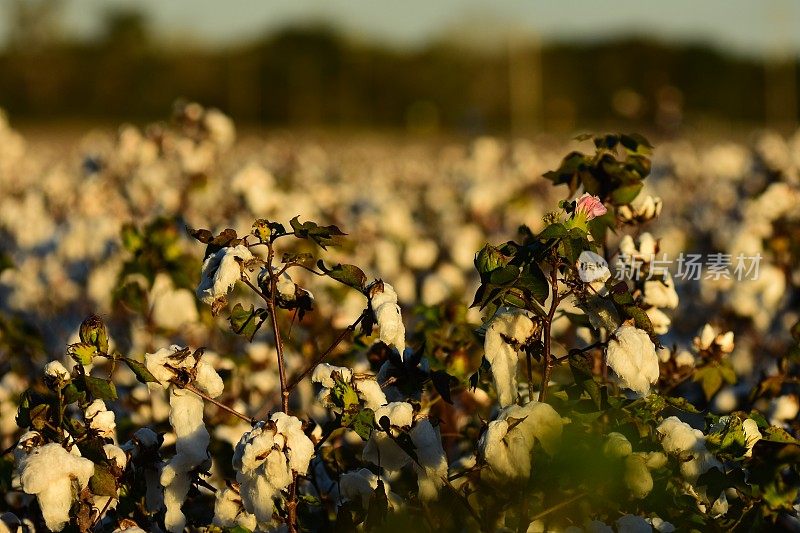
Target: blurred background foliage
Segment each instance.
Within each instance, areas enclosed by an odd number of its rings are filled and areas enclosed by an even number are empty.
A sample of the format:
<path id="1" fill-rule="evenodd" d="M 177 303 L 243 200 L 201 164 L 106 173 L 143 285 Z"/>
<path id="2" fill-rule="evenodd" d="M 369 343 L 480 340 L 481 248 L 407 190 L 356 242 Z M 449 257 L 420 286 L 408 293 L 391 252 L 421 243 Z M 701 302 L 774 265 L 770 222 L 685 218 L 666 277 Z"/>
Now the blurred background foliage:
<path id="1" fill-rule="evenodd" d="M 63 0 L 8 0 L 6 7 L 7 46 L 0 51 L 0 102 L 17 122 L 67 120 L 117 122 L 121 119 L 145 122 L 160 117 L 178 96 L 223 109 L 240 125 L 303 128 L 387 129 L 423 133 L 451 132 L 469 134 L 545 131 L 566 132 L 602 124 L 670 134 L 685 126 L 711 128 L 768 126 L 788 131 L 795 126 L 797 103 L 797 55 L 764 57 L 731 53 L 710 45 L 618 35 L 599 40 L 541 40 L 529 34 L 515 36 L 511 30 L 501 46 L 479 46 L 480 36 L 466 31 L 456 38 L 446 32 L 420 46 L 402 48 L 378 40 L 358 39 L 321 21 L 285 27 L 223 45 L 178 39 L 169 42 L 152 30 L 146 11 L 107 5 L 101 30 L 91 37 L 72 35 L 60 30 Z M 646 28 L 633 28 L 629 35 L 646 35 Z"/>

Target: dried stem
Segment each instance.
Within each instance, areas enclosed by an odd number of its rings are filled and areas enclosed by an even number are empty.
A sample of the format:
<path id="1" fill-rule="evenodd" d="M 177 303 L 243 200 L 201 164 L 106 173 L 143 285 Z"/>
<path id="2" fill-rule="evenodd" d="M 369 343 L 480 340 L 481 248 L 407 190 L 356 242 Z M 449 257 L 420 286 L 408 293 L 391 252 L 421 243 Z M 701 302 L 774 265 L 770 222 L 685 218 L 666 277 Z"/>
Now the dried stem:
<path id="1" fill-rule="evenodd" d="M 189 383 L 182 387 L 176 383 L 176 386 L 183 388 L 192 392 L 223 410 L 253 425 L 256 425 L 256 420 L 243 414 L 228 406 L 222 403 L 202 392 Z"/>

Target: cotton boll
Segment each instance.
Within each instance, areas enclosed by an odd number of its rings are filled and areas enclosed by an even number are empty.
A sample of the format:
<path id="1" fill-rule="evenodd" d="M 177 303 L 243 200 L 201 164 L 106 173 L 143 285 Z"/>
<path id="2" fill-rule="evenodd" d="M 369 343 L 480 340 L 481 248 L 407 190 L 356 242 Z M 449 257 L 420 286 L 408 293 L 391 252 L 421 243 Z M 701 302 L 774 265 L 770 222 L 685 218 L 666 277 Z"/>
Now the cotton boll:
<path id="1" fill-rule="evenodd" d="M 412 461 L 411 457 L 397 445 L 395 441 L 385 433 L 377 431 L 373 431 L 371 436 L 364 447 L 362 454 L 362 459 L 385 469 L 390 472 L 399 470 Z"/>
<path id="2" fill-rule="evenodd" d="M 674 309 L 678 307 L 679 301 L 678 295 L 675 290 L 674 281 L 669 273 L 665 273 L 663 280 L 659 279 L 649 280 L 644 283 L 644 302 L 649 305 L 660 308 Z"/>
<path id="3" fill-rule="evenodd" d="M 396 347 L 402 358 L 405 348 L 405 327 L 403 323 L 400 308 L 397 304 L 397 295 L 392 286 L 384 282 L 372 285 L 370 290 L 371 298 L 371 307 L 376 319 L 379 330 L 380 340 L 388 345 L 392 345 Z"/>
<path id="4" fill-rule="evenodd" d="M 675 362 L 678 367 L 695 367 L 695 359 L 694 355 L 687 351 L 683 350 L 677 354 L 675 358 Z"/>
<path id="5" fill-rule="evenodd" d="M 168 386 L 171 379 L 175 377 L 175 373 L 165 365 L 172 364 L 170 357 L 181 349 L 178 345 L 173 345 L 169 348 L 163 348 L 151 354 L 149 353 L 145 354 L 145 365 L 147 369 L 159 382 L 164 387 Z"/>
<path id="6" fill-rule="evenodd" d="M 102 436 L 109 438 L 115 438 L 115 430 L 116 426 L 114 413 L 106 409 L 104 401 L 99 399 L 94 401 L 85 409 L 85 416 L 89 423 L 89 427 L 95 430 Z"/>
<path id="7" fill-rule="evenodd" d="M 176 330 L 185 325 L 196 322 L 200 318 L 197 310 L 195 296 L 188 289 L 175 289 L 170 278 L 164 274 L 158 274 L 153 284 L 151 295 L 152 304 L 151 315 L 153 322 L 160 327 L 170 330 Z"/>
<path id="8" fill-rule="evenodd" d="M 534 334 L 536 330 L 535 324 L 527 315 L 520 311 L 507 311 L 498 314 L 489 322 L 486 330 L 484 346 L 485 357 L 491 366 L 493 378 L 498 397 L 498 402 L 501 407 L 506 407 L 516 402 L 518 393 L 516 376 L 518 363 L 517 348 L 506 342 L 505 337 L 521 344 L 527 342 Z"/>
<path id="9" fill-rule="evenodd" d="M 370 409 L 376 411 L 387 403 L 387 399 L 379 383 L 373 378 L 366 378 L 364 379 L 357 379 L 355 382 L 355 388 L 360 398 L 365 401 L 365 406 Z"/>
<path id="10" fill-rule="evenodd" d="M 722 465 L 705 447 L 705 435 L 700 431 L 693 428 L 676 417 L 672 416 L 664 420 L 657 428 L 658 433 L 662 436 L 662 448 L 669 454 L 678 456 L 680 463 L 680 470 L 683 477 L 692 483 L 702 474 L 713 468 L 721 469 Z"/>
<path id="11" fill-rule="evenodd" d="M 624 481 L 634 498 L 640 499 L 647 496 L 653 488 L 653 479 L 647 466 L 646 459 L 642 454 L 636 453 L 627 456 L 624 463 Z"/>
<path id="12" fill-rule="evenodd" d="M 719 496 L 712 505 L 710 512 L 711 516 L 715 518 L 718 518 L 727 514 L 728 508 L 729 506 L 726 495 L 724 491 L 722 491 Z"/>
<path id="13" fill-rule="evenodd" d="M 770 420 L 770 424 L 775 426 L 782 427 L 785 423 L 796 419 L 800 410 L 800 403 L 797 396 L 793 395 L 784 395 L 776 398 L 771 401 L 769 412 Z"/>
<path id="14" fill-rule="evenodd" d="M 365 468 L 348 472 L 341 475 L 339 481 L 339 487 L 341 498 L 351 501 L 360 501 L 362 508 L 366 510 L 369 506 L 370 499 L 372 495 L 377 487 L 378 476 Z"/>
<path id="15" fill-rule="evenodd" d="M 193 383 L 197 388 L 212 398 L 216 398 L 222 394 L 224 387 L 222 379 L 212 365 L 201 359 L 198 363 L 195 369 L 196 373 Z"/>
<path id="16" fill-rule="evenodd" d="M 57 361 L 51 361 L 46 364 L 44 368 L 44 373 L 46 377 L 56 382 L 62 384 L 68 382 L 71 378 L 70 372 L 65 368 L 61 362 L 56 360 Z"/>
<path id="17" fill-rule="evenodd" d="M 656 355 L 655 348 L 647 333 L 632 326 L 623 325 L 613 334 L 613 338 L 609 342 L 607 350 L 607 362 L 621 380 L 621 385 L 643 396 L 649 393 L 650 385 L 658 380 L 659 374 L 658 356 Z"/>
<path id="18" fill-rule="evenodd" d="M 654 332 L 658 335 L 663 335 L 667 333 L 671 324 L 671 319 L 664 313 L 656 307 L 651 307 L 645 311 L 651 323 Z"/>
<path id="19" fill-rule="evenodd" d="M 335 386 L 334 373 L 338 373 L 340 379 L 346 382 L 350 382 L 352 378 L 352 373 L 349 368 L 336 366 L 325 363 L 321 363 L 315 367 L 312 373 L 312 382 L 319 383 L 325 388 L 330 389 Z"/>
<path id="20" fill-rule="evenodd" d="M 94 472 L 94 464 L 87 459 L 71 454 L 59 444 L 51 443 L 32 450 L 25 456 L 17 467 L 21 470 L 20 481 L 22 490 L 28 494 L 36 495 L 47 527 L 52 531 L 60 531 L 69 520 L 69 512 L 73 499 L 73 481 L 80 491 L 85 488 Z"/>
<path id="21" fill-rule="evenodd" d="M 432 425 L 428 419 L 422 419 L 411 430 L 409 434 L 416 450 L 418 463 L 412 463 L 418 476 L 419 496 L 420 500 L 427 501 L 438 499 L 440 489 L 443 485 L 448 473 L 448 466 L 438 429 L 434 429 Z"/>
<path id="22" fill-rule="evenodd" d="M 208 256 L 203 263 L 201 274 L 201 281 L 196 291 L 197 297 L 207 304 L 211 304 L 218 298 L 227 294 L 236 282 L 241 278 L 242 270 L 240 263 L 244 263 L 253 259 L 253 255 L 247 247 L 243 245 L 223 248 Z"/>
<path id="23" fill-rule="evenodd" d="M 603 453 L 606 457 L 613 458 L 622 458 L 632 454 L 632 445 L 625 436 L 617 432 L 611 432 L 607 437 L 607 439 L 603 447 Z"/>
<path id="24" fill-rule="evenodd" d="M 413 269 L 420 270 L 426 270 L 433 266 L 439 254 L 439 248 L 435 241 L 428 239 L 421 239 L 415 241 L 405 248 L 404 259 L 407 266 Z"/>
<path id="25" fill-rule="evenodd" d="M 392 426 L 401 427 L 409 427 L 412 425 L 413 417 L 413 407 L 410 403 L 404 402 L 392 402 L 375 410 L 375 421 L 379 424 L 382 417 L 386 416 L 389 420 Z"/>
<path id="26" fill-rule="evenodd" d="M 667 522 L 662 519 L 658 517 L 654 517 L 646 520 L 652 525 L 653 529 L 661 533 L 672 533 L 676 531 L 675 526 L 669 522 Z"/>

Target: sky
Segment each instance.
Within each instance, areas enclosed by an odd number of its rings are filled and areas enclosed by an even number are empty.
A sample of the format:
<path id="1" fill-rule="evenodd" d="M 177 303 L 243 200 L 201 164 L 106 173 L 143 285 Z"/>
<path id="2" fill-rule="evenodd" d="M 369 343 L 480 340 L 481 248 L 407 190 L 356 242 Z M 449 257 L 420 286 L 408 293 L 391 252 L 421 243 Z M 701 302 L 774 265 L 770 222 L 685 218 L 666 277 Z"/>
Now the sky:
<path id="1" fill-rule="evenodd" d="M 399 47 L 417 47 L 443 34 L 451 34 L 460 27 L 462 39 L 467 29 L 476 42 L 498 43 L 512 33 L 539 35 L 542 40 L 581 41 L 631 35 L 646 35 L 667 41 L 708 43 L 720 49 L 739 54 L 758 56 L 777 52 L 800 54 L 800 0 L 622 0 L 608 1 L 586 0 L 201 0 L 61 0 L 65 3 L 63 24 L 67 33 L 88 38 L 98 32 L 104 12 L 114 7 L 135 8 L 146 12 L 157 34 L 171 41 L 186 39 L 212 45 L 233 44 L 291 24 L 311 22 L 326 22 L 362 38 L 378 40 Z M 0 0 L 0 42 L 4 42 L 8 31 L 8 10 L 11 0 Z"/>

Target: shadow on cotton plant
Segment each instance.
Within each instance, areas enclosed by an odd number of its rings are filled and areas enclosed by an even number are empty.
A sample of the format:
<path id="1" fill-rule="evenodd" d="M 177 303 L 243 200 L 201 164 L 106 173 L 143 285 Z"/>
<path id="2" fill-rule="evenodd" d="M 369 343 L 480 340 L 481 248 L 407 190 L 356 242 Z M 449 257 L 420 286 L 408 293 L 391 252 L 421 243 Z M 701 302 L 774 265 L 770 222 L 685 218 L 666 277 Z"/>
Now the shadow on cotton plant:
<path id="1" fill-rule="evenodd" d="M 686 398 L 670 396 L 678 384 L 693 379 L 707 392 L 737 378 L 726 370 L 734 336 L 707 326 L 694 343 L 698 365 L 685 365 L 687 357 L 661 347 L 659 338 L 670 326 L 659 314 L 679 306 L 669 274 L 651 272 L 646 256 L 657 251 L 656 239 L 624 237 L 619 245 L 635 256 L 645 280 L 614 279 L 607 263 L 615 254 L 608 236 L 645 223 L 660 213 L 660 202 L 634 203 L 650 170 L 648 142 L 639 136 L 610 134 L 594 138 L 594 154 L 572 153 L 546 178 L 569 187 L 569 198 L 546 216 L 541 231 L 521 227 L 518 240 L 483 247 L 474 257 L 480 283 L 473 305 L 483 311 L 483 323 L 470 325 L 463 314 L 441 308 L 419 308 L 417 317 L 403 316 L 391 280 L 370 280 L 359 266 L 327 263 L 315 253 L 339 245 L 345 234 L 337 227 L 294 218 L 288 224 L 256 219 L 249 234 L 188 230 L 206 248 L 195 296 L 235 334 L 251 342 L 263 327 L 270 333 L 279 380 L 279 400 L 268 415 L 254 417 L 224 391 L 241 387 L 199 349 L 165 345 L 140 359 L 122 356 L 112 348 L 100 318 L 89 317 L 68 352 L 76 364 L 71 371 L 55 361 L 47 365 L 43 382 L 25 393 L 16 421 L 26 432 L 8 453 L 14 456 L 15 514 L 55 531 L 68 527 L 83 531 L 199 530 L 216 531 L 442 530 L 447 531 L 635 531 L 796 529 L 799 446 L 793 424 L 752 409 L 720 417 L 698 411 Z M 320 320 L 311 288 L 297 284 L 301 275 L 332 280 L 364 296 L 363 311 L 325 347 L 303 355 L 301 368 L 286 365 L 295 322 Z M 114 379 L 121 364 L 169 402 L 169 432 L 129 426 L 130 441 L 117 445 L 117 422 L 127 418 Z M 797 348 L 780 361 L 780 373 L 764 380 L 752 393 L 751 408 L 763 398 L 790 395 L 797 382 Z M 241 421 L 231 454 L 220 453 L 206 427 L 204 409 L 210 406 Z M 333 357 L 355 359 L 350 366 L 333 365 Z M 417 328 L 407 335 L 406 322 L 413 319 Z M 303 394 L 314 383 L 312 398 Z"/>

